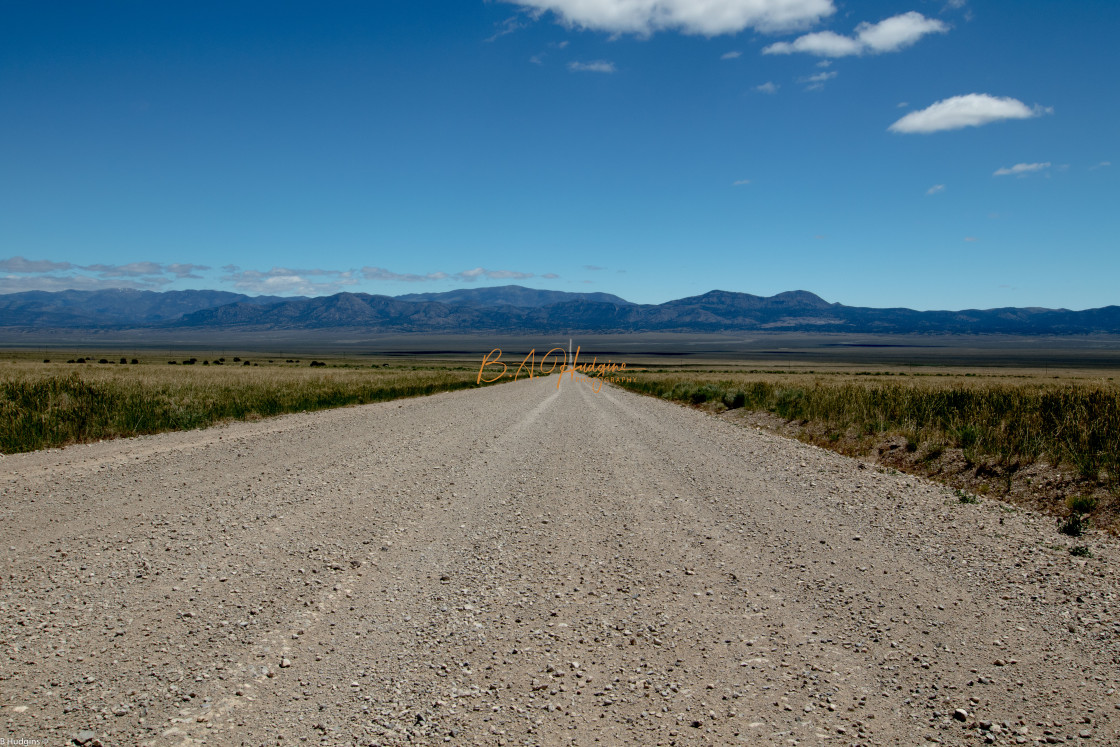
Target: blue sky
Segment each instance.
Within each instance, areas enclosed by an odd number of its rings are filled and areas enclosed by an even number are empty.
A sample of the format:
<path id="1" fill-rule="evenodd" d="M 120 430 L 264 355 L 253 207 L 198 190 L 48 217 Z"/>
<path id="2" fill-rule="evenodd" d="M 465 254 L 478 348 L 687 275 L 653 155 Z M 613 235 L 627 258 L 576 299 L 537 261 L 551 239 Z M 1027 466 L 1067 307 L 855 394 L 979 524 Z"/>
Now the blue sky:
<path id="1" fill-rule="evenodd" d="M 1015 306 L 1086 308 L 1117 304 L 1120 141 L 1119 3 L 1114 0 L 916 0 L 904 2 L 825 0 L 379 0 L 375 2 L 0 2 L 0 292 L 73 287 L 216 288 L 255 294 L 404 293 L 512 283 L 560 290 L 613 292 L 636 302 L 657 303 L 718 288 L 764 295 L 800 288 L 844 304 L 928 309 Z"/>

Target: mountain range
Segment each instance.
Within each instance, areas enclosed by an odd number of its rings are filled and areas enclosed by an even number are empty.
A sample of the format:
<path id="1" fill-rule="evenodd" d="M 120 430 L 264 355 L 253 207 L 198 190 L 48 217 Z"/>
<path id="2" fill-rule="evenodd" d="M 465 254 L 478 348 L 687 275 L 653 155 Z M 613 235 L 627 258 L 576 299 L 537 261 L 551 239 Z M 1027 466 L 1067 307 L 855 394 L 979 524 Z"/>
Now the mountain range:
<path id="1" fill-rule="evenodd" d="M 556 332 L 573 333 L 783 331 L 912 334 L 1014 334 L 1023 335 L 1120 334 L 1120 305 L 1081 311 L 1037 308 L 1006 308 L 953 311 L 919 311 L 903 308 L 869 308 L 830 303 L 807 291 L 790 291 L 767 297 L 717 290 L 660 304 L 635 304 L 612 294 L 541 290 L 512 285 L 396 296 L 344 293 L 321 297 L 255 297 L 222 291 L 202 290 L 156 292 L 121 289 L 92 291 L 28 292 L 0 295 L 0 327 L 31 329 L 112 329 L 270 331 L 344 328 L 381 333 L 519 333 Z"/>

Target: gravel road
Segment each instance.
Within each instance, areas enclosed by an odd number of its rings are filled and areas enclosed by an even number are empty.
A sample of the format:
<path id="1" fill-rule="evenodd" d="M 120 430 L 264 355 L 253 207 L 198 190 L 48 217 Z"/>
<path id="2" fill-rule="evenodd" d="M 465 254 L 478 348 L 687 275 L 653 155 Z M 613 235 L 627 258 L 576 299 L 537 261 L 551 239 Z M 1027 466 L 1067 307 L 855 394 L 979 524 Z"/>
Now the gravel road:
<path id="1" fill-rule="evenodd" d="M 989 501 L 963 505 L 945 488 L 692 410 L 607 387 L 541 378 L 477 390 L 0 458 L 2 587 L 0 591 L 0 738 L 49 745 L 463 745 L 1078 744 L 1120 744 L 1120 550 L 1116 540 L 1095 533 L 1076 540 L 1058 534 L 1053 520 Z M 1090 545 L 1093 558 L 1071 556 L 1074 544 Z"/>

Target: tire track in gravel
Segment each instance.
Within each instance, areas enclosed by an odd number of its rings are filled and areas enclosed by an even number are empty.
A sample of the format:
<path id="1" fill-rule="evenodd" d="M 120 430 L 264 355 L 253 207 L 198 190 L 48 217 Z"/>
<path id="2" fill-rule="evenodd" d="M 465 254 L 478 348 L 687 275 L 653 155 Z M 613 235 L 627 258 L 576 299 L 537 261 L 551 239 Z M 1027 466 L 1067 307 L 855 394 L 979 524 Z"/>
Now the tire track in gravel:
<path id="1" fill-rule="evenodd" d="M 1072 559 L 1048 520 L 991 503 L 962 507 L 940 487 L 910 476 L 882 473 L 841 456 L 627 392 L 552 377 L 469 391 L 5 458 L 0 464 L 7 555 L 0 601 L 4 662 L 0 691 L 10 736 L 63 741 L 78 733 L 112 744 L 769 744 L 1033 743 L 1045 739 L 1104 744 L 1119 739 L 1116 541 L 1094 536 L 1094 559 Z"/>

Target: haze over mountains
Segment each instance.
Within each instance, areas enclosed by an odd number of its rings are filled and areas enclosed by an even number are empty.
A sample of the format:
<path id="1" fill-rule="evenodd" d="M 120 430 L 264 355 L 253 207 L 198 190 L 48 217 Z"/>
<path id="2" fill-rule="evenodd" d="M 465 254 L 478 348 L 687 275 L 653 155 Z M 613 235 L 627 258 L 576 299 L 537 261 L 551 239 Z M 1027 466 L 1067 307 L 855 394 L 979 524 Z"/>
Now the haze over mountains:
<path id="1" fill-rule="evenodd" d="M 1078 311 L 1031 308 L 943 311 L 851 307 L 827 302 L 808 291 L 791 291 L 768 297 L 717 290 L 660 304 L 635 304 L 610 294 L 541 290 L 512 285 L 397 296 L 343 293 L 322 297 L 254 297 L 214 290 L 156 292 L 129 290 L 30 292 L 0 295 L 0 327 L 11 329 L 111 329 L 267 331 L 343 328 L 385 333 L 494 333 L 561 332 L 565 333 L 783 331 L 913 334 L 1120 334 L 1120 306 Z"/>

